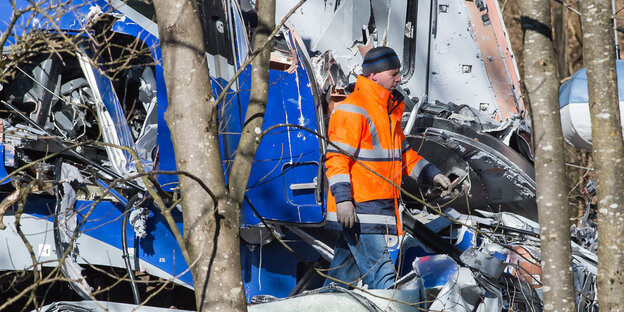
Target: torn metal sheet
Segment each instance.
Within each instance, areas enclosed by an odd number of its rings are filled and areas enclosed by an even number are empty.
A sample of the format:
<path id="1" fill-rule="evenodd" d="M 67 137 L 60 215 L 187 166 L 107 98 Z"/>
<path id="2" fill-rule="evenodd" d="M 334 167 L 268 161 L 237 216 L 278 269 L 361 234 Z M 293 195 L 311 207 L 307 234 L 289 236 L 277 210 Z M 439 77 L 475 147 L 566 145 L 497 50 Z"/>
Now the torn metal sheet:
<path id="1" fill-rule="evenodd" d="M 494 250 L 497 245 L 491 244 L 481 249 L 472 247 L 463 252 L 460 258 L 465 266 L 477 270 L 489 277 L 494 279 L 498 279 L 505 269 L 506 265 L 503 261 L 506 257 L 504 253 Z M 499 250 L 503 248 L 500 246 Z"/>
<path id="2" fill-rule="evenodd" d="M 37 311 L 46 312 L 135 312 L 133 311 L 142 312 L 192 312 L 188 310 L 182 310 L 174 308 L 161 308 L 148 306 L 144 306 L 122 303 L 102 301 L 61 301 L 41 307 L 33 312 Z"/>
<path id="3" fill-rule="evenodd" d="M 435 300 L 429 308 L 430 310 L 441 311 L 500 311 L 502 306 L 500 302 L 496 302 L 492 305 L 489 301 L 481 303 L 483 297 L 485 297 L 486 292 L 476 281 L 471 270 L 467 268 L 460 268 L 440 291 Z M 485 307 L 485 309 L 479 307 L 482 303 Z"/>
<path id="4" fill-rule="evenodd" d="M 362 46 L 390 46 L 397 52 L 403 65 L 401 86 L 413 97 L 426 98 L 430 101 L 451 102 L 469 106 L 500 122 L 523 113 L 524 107 L 520 94 L 518 73 L 497 2 L 490 0 L 477 2 L 457 0 L 432 2 L 428 1 L 334 1 L 308 2 L 301 6 L 288 20 L 307 44 L 308 49 L 322 54 L 330 51 L 350 81 L 354 82 L 361 70 L 360 66 L 362 59 L 360 48 L 366 51 Z M 289 1 L 278 1 L 276 17 L 284 16 L 291 6 Z M 318 23 L 308 23 L 312 19 L 321 21 Z"/>
<path id="5" fill-rule="evenodd" d="M 451 225 L 462 228 L 467 227 L 474 228 L 478 234 L 472 245 L 461 254 L 457 261 L 452 258 L 454 251 L 448 248 L 444 249 L 431 245 L 437 243 L 427 240 L 409 240 L 409 245 L 404 245 L 405 251 L 404 261 L 412 261 L 414 246 L 421 253 L 442 252 L 450 262 L 444 263 L 441 258 L 435 259 L 435 266 L 428 265 L 422 260 L 431 257 L 439 257 L 443 255 L 428 256 L 417 258 L 419 266 L 418 272 L 422 278 L 428 300 L 436 300 L 428 309 L 451 311 L 465 310 L 470 311 L 500 311 L 502 304 L 503 310 L 526 311 L 542 311 L 541 256 L 538 224 L 530 219 L 508 212 L 494 213 L 480 210 L 474 211 L 482 216 L 462 214 L 449 208 L 445 210 L 445 217 L 434 214 L 430 217 L 426 217 L 428 213 L 424 211 L 417 215 L 425 227 L 436 229 L 436 233 L 453 233 Z M 596 289 L 597 255 L 589 250 L 572 242 L 574 287 L 576 291 L 576 301 L 579 311 L 595 311 L 597 304 Z M 445 234 L 446 246 L 457 238 Z M 434 275 L 426 274 L 428 266 L 437 268 Z M 443 223 L 437 222 L 438 218 L 447 218 L 451 222 Z M 442 272 L 453 273 L 445 278 Z M 411 209 L 410 213 L 417 212 Z"/>
<path id="6" fill-rule="evenodd" d="M 402 312 L 421 311 L 423 303 L 423 299 L 419 296 L 420 292 L 417 290 L 349 290 L 338 287 L 330 287 L 311 291 L 283 300 L 276 299 L 275 301 L 248 306 L 248 311 L 253 312 L 266 312 L 317 311 L 334 311 L 338 312 L 349 311 L 365 311 L 376 312 L 387 311 Z"/>
<path id="7" fill-rule="evenodd" d="M 458 311 L 541 311 L 541 268 L 534 177 L 529 144 L 530 130 L 525 122 L 513 56 L 506 40 L 496 1 L 308 1 L 295 14 L 274 40 L 270 74 L 269 100 L 263 128 L 286 123 L 266 134 L 256 155 L 241 217 L 241 258 L 243 285 L 251 311 L 335 310 L 412 311 L 423 309 Z M 176 170 L 169 131 L 164 120 L 167 102 L 157 30 L 148 10 L 139 12 L 133 2 L 93 0 L 94 5 L 81 11 L 87 19 L 73 17 L 60 25 L 71 31 L 94 31 L 98 19 L 114 21 L 108 34 L 121 46 L 128 43 L 118 38 L 135 39 L 146 49 L 145 54 L 114 80 L 105 75 L 107 67 L 86 58 L 98 54 L 97 45 L 80 46 L 78 58 L 69 53 L 36 55 L 28 63 L 16 65 L 17 77 L 1 86 L 1 103 L 10 110 L 1 112 L 4 166 L 0 166 L 1 177 L 42 155 L 58 152 L 65 162 L 48 161 L 29 172 L 19 172 L 12 181 L 27 181 L 32 175 L 43 179 L 80 180 L 87 186 L 61 184 L 58 201 L 37 193 L 27 207 L 22 223 L 45 265 L 58 265 L 58 255 L 72 245 L 64 270 L 85 298 L 96 286 L 84 272 L 87 263 L 111 271 L 125 267 L 124 258 L 131 260 L 128 271 L 139 271 L 151 278 L 168 279 L 185 290 L 193 289 L 192 278 L 180 250 L 160 212 L 147 200 L 146 207 L 133 210 L 128 217 L 132 226 L 123 233 L 130 238 L 128 249 L 120 245 L 123 215 L 131 210 L 127 198 L 143 195 L 144 186 L 135 180 L 119 184 L 114 179 L 136 174 L 135 161 L 128 150 L 86 144 L 70 148 L 71 144 L 96 140 L 101 130 L 105 142 L 133 150 L 148 170 Z M 444 193 L 408 180 L 403 185 L 410 193 L 435 205 L 446 205 L 439 216 L 406 195 L 404 223 L 408 236 L 386 236 L 387 246 L 396 264 L 399 279 L 390 290 L 318 288 L 323 278 L 315 272 L 323 270 L 332 256 L 332 236 L 321 229 L 325 222 L 323 157 L 326 144 L 312 132 L 323 134 L 332 105 L 348 94 L 349 84 L 359 73 L 362 54 L 375 45 L 393 46 L 403 62 L 401 91 L 406 97 L 407 110 L 403 117 L 410 145 L 442 170 L 453 182 L 453 191 Z M 200 0 L 207 54 L 214 94 L 218 94 L 237 70 L 243 71 L 220 104 L 220 139 L 224 171 L 227 176 L 238 145 L 249 95 L 251 68 L 241 68 L 249 53 L 248 36 L 255 12 L 247 5 L 243 15 L 235 1 Z M 573 244 L 573 268 L 579 310 L 596 311 L 596 256 L 591 250 L 596 228 L 584 225 L 573 233 L 579 244 Z M 8 244 L 12 256 L 0 256 L 0 270 L 18 270 L 32 265 L 28 252 L 15 244 Z M 51 311 L 107 308 L 122 311 L 135 306 L 98 302 L 60 303 L 46 307 Z M 161 174 L 157 178 L 166 193 L 176 195 L 177 177 Z M 14 211 L 7 210 L 7 229 L 0 234 L 5 241 L 15 241 Z M 68 239 L 92 210 L 75 242 Z M 182 227 L 182 211 L 171 210 L 178 227 Z M 277 16 L 290 8 L 290 2 L 281 0 Z M 73 170 L 55 174 L 65 163 L 73 163 Z M 58 206 L 56 215 L 45 207 Z"/>
<path id="8" fill-rule="evenodd" d="M 463 213 L 469 213 L 469 207 L 497 211 L 508 211 L 524 216 L 533 220 L 537 220 L 537 206 L 535 200 L 535 182 L 533 166 L 527 159 L 493 136 L 476 131 L 471 127 L 455 123 L 448 120 L 424 114 L 422 118 L 417 125 L 422 131 L 415 129 L 407 138 L 411 147 L 415 149 L 424 157 L 449 174 L 456 168 L 461 169 L 464 175 L 457 178 L 469 180 L 469 196 L 458 198 L 453 202 L 452 207 Z M 449 201 L 451 196 L 441 198 L 433 196 L 428 201 L 441 205 Z M 413 194 L 421 194 L 416 185 L 408 183 L 407 188 Z M 444 159 L 435 155 L 447 155 Z"/>
<path id="9" fill-rule="evenodd" d="M 84 183 L 84 179 L 79 170 L 74 166 L 64 163 L 61 166 L 59 181 L 62 181 L 61 188 L 57 189 L 57 193 L 61 199 L 57 203 L 56 210 L 57 214 L 55 218 L 54 229 L 57 258 L 62 259 L 68 247 L 72 249 L 64 260 L 62 266 L 63 274 L 67 277 L 76 281 L 70 283 L 73 289 L 84 299 L 89 299 L 91 293 L 94 289 L 89 285 L 82 273 L 82 269 L 76 260 L 76 255 L 81 247 L 74 241 L 80 234 L 78 216 L 78 212 L 74 209 L 77 198 L 76 195 L 76 190 L 80 184 Z"/>

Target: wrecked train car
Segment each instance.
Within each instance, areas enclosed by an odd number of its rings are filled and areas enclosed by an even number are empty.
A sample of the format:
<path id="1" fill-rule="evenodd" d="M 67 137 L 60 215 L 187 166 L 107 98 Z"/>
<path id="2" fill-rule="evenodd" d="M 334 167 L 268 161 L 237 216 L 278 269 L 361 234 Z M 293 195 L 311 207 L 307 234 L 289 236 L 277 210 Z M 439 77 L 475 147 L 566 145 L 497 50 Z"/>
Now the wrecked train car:
<path id="1" fill-rule="evenodd" d="M 498 7 L 497 1 L 446 1 L 438 2 L 416 1 L 386 3 L 382 1 L 336 1 L 323 3 L 307 2 L 289 19 L 311 50 L 319 53 L 313 59 L 322 96 L 330 110 L 332 103 L 344 98 L 345 91 L 361 71 L 362 53 L 373 46 L 387 45 L 393 48 L 402 59 L 401 88 L 406 100 L 405 132 L 415 146 L 448 175 L 464 180 L 469 177 L 471 191 L 470 206 L 517 213 L 537 221 L 537 210 L 534 199 L 535 185 L 530 146 L 530 130 L 524 119 L 525 111 L 520 91 L 518 72 Z M 278 8 L 283 14 L 289 10 L 284 0 Z M 322 19 L 323 23 L 306 23 L 313 17 Z M 465 206 L 456 208 L 463 212 L 468 212 Z M 436 155 L 451 155 L 445 159 Z"/>
<path id="2" fill-rule="evenodd" d="M 264 128 L 279 124 L 294 124 L 322 134 L 333 103 L 343 98 L 360 69 L 361 55 L 370 46 L 388 44 L 403 56 L 402 88 L 407 100 L 404 129 L 412 144 L 453 179 L 455 192 L 440 198 L 435 189 L 407 181 L 403 188 L 445 208 L 434 213 L 406 195 L 403 215 L 407 235 L 386 237 L 400 278 L 389 290 L 349 290 L 336 287 L 318 288 L 323 280 L 315 271 L 326 266 L 333 254 L 331 234 L 323 230 L 325 217 L 322 157 L 326 144 L 312 133 L 286 125 L 267 134 L 260 145 L 253 168 L 242 213 L 241 244 L 242 274 L 251 311 L 290 311 L 297 306 L 335 307 L 338 301 L 354 309 L 412 311 L 417 309 L 464 310 L 540 310 L 539 248 L 534 179 L 517 71 L 495 1 L 389 2 L 355 0 L 345 1 L 308 2 L 296 12 L 275 41 L 270 73 L 271 85 Z M 135 175 L 142 170 L 175 170 L 175 157 L 164 117 L 167 101 L 153 10 L 139 1 L 74 1 L 54 28 L 41 17 L 26 14 L 17 26 L 35 28 L 50 35 L 72 35 L 71 51 L 34 53 L 7 68 L 15 74 L 1 85 L 4 164 L 5 191 L 4 240 L 12 242 L 0 261 L 2 271 L 33 269 L 32 255 L 21 242 L 19 231 L 23 231 L 43 267 L 61 267 L 76 295 L 57 296 L 55 300 L 96 300 L 137 303 L 151 292 L 133 281 L 100 293 L 117 282 L 100 272 L 127 274 L 143 281 L 172 281 L 173 291 L 146 304 L 193 309 L 180 303 L 181 295 L 193 302 L 191 275 L 167 223 L 145 192 L 145 187 Z M 219 94 L 250 53 L 247 31 L 255 12 L 242 1 L 201 1 L 208 62 L 215 94 Z M 249 96 L 250 68 L 242 68 L 243 72 L 228 91 L 222 106 L 222 155 L 226 175 L 237 146 Z M 595 256 L 578 245 L 574 253 L 579 310 L 595 310 Z M 36 191 L 18 213 L 17 204 L 21 189 L 33 181 L 46 181 L 49 186 Z M 175 193 L 176 176 L 159 174 L 156 178 L 165 192 Z M 4 51 L 25 39 L 19 27 Z M 182 227 L 181 210 L 172 211 L 178 229 Z M 115 45 L 103 50 L 97 34 Z M 280 0 L 278 10 L 289 10 L 292 4 Z M 297 255 L 284 248 L 275 237 L 287 244 Z M 125 54 L 129 46 L 142 53 Z M 28 168 L 28 164 L 43 157 L 47 158 Z M 112 60 L 127 59 L 123 67 Z M 21 228 L 15 227 L 15 218 L 21 218 Z M 306 23 L 313 18 L 327 23 Z"/>
<path id="3" fill-rule="evenodd" d="M 17 22 L 4 51 L 19 47 L 34 19 L 41 19 L 34 30 L 53 42 L 59 41 L 58 49 L 44 49 L 15 60 L 6 70 L 8 79 L 2 86 L 3 123 L 4 181 L 6 185 L 4 222 L 9 228 L 0 234 L 10 243 L 2 256 L 1 271 L 33 270 L 33 259 L 19 236 L 20 229 L 34 250 L 36 261 L 51 269 L 60 265 L 77 295 L 57 294 L 59 299 L 102 299 L 137 303 L 151 293 L 141 285 L 152 280 L 173 282 L 173 292 L 147 302 L 154 305 L 188 307 L 193 305 L 192 278 L 167 222 L 146 193 L 145 185 L 136 177 L 144 170 L 176 170 L 168 129 L 163 118 L 167 103 L 158 44 L 157 28 L 153 21 L 153 11 L 139 2 L 101 1 L 73 1 L 70 6 L 61 6 L 57 25 L 40 16 L 26 12 Z M 249 299 L 262 292 L 285 298 L 297 284 L 297 274 L 303 274 L 301 260 L 274 244 L 263 248 L 271 239 L 270 232 L 260 225 L 259 217 L 285 225 L 320 226 L 324 220 L 321 189 L 321 146 L 317 137 L 308 132 L 290 127 L 267 134 L 257 153 L 243 214 L 242 242 L 243 274 Z M 285 30 L 279 36 L 277 58 L 272 64 L 269 109 L 275 113 L 265 118 L 266 127 L 276 124 L 295 124 L 315 132 L 323 127 L 306 51 L 296 33 Z M 207 57 L 213 77 L 213 90 L 217 95 L 248 56 L 247 30 L 236 2 L 201 2 L 205 21 Z M 250 69 L 246 67 L 223 101 L 221 143 L 226 174 L 236 149 L 250 90 Z M 313 262 L 320 258 L 319 254 L 285 228 L 283 235 L 306 261 Z M 33 181 L 47 183 L 29 196 L 30 200 L 19 213 L 13 205 L 20 199 L 22 189 Z M 177 179 L 173 175 L 161 174 L 156 176 L 162 191 L 174 193 Z M 104 291 L 119 282 L 111 276 L 135 275 L 142 281 Z M 177 228 L 182 229 L 181 210 L 172 211 Z M 173 302 L 182 293 L 188 298 L 186 305 Z M 28 8 L 29 2 L 18 2 L 17 10 Z M 69 38 L 71 43 L 61 49 L 61 43 Z M 10 14 L 13 9 L 7 4 L 3 12 Z M 15 218 L 21 219 L 20 227 L 15 226 Z M 54 3 L 48 9 L 60 9 Z"/>
<path id="4" fill-rule="evenodd" d="M 419 152 L 443 170 L 454 182 L 455 194 L 442 197 L 432 189 L 406 180 L 403 186 L 408 192 L 422 196 L 430 203 L 453 208 L 433 213 L 409 196 L 403 196 L 406 206 L 403 221 L 407 235 L 399 244 L 403 249 L 396 263 L 404 263 L 404 277 L 414 273 L 423 283 L 412 287 L 426 290 L 420 296 L 433 304 L 422 304 L 430 309 L 459 311 L 476 309 L 509 310 L 541 310 L 538 228 L 536 222 L 535 185 L 529 129 L 520 92 L 518 73 L 496 1 L 392 2 L 358 1 L 321 3 L 307 3 L 290 19 L 310 49 L 319 52 L 313 57 L 324 106 L 331 110 L 332 104 L 344 98 L 350 84 L 360 72 L 361 54 L 370 46 L 386 44 L 394 48 L 402 58 L 402 87 L 407 103 L 404 128 L 411 146 L 419 146 Z M 596 309 L 595 284 L 595 254 L 574 243 L 575 286 L 578 290 L 577 305 L 579 310 L 592 311 Z M 305 23 L 312 16 L 320 16 L 323 23 Z M 580 231 L 589 237 L 593 230 L 584 226 Z M 459 294 L 472 294 L 463 298 Z"/>

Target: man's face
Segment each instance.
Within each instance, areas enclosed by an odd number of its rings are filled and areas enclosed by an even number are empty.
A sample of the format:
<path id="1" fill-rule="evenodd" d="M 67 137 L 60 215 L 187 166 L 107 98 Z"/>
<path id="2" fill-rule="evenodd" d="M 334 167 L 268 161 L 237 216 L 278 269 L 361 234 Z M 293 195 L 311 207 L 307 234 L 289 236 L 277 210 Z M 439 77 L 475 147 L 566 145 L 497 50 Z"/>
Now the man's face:
<path id="1" fill-rule="evenodd" d="M 371 74 L 368 79 L 370 79 L 386 89 L 391 92 L 395 90 L 397 85 L 401 82 L 400 68 L 396 68 L 398 69 L 393 69 Z"/>

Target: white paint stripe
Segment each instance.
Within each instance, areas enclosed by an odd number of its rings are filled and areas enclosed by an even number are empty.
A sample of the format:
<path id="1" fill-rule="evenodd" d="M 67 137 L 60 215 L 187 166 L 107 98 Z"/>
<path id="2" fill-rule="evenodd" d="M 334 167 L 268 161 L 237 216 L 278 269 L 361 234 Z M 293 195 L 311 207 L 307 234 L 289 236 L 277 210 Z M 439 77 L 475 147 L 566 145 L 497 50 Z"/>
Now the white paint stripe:
<path id="1" fill-rule="evenodd" d="M 123 14 L 143 28 L 155 37 L 159 38 L 158 32 L 158 28 L 157 24 L 135 10 L 131 7 L 124 3 L 120 0 L 109 0 L 112 7 Z"/>

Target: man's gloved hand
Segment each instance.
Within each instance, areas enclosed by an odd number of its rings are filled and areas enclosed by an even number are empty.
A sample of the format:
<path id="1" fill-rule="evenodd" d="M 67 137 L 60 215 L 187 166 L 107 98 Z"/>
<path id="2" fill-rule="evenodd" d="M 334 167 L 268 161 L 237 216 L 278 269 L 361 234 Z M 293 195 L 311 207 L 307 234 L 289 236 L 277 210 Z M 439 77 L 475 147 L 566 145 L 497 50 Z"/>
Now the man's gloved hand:
<path id="1" fill-rule="evenodd" d="M 442 174 L 437 174 L 433 179 L 433 184 L 438 187 L 439 187 L 444 191 L 449 191 L 451 186 L 451 182 L 449 179 L 449 178 Z"/>
<path id="2" fill-rule="evenodd" d="M 350 201 L 345 201 L 343 202 L 337 203 L 337 209 L 336 207 L 337 215 L 337 220 L 343 227 L 348 228 L 352 228 L 356 221 L 356 214 L 354 204 Z"/>

